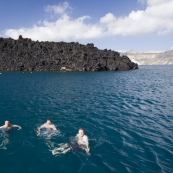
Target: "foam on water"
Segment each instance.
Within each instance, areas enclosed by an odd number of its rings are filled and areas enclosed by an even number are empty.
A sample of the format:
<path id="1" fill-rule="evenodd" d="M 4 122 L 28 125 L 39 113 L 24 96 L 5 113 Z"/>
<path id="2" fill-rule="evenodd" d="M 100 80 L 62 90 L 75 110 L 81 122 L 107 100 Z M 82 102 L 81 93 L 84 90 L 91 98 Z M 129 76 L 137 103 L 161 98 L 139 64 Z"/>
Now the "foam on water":
<path id="1" fill-rule="evenodd" d="M 39 137 L 40 136 L 42 138 L 47 138 L 58 137 L 60 135 L 60 131 L 58 130 L 55 131 L 55 132 L 49 129 L 41 129 Z M 51 136 L 50 137 L 50 135 L 51 135 Z"/>

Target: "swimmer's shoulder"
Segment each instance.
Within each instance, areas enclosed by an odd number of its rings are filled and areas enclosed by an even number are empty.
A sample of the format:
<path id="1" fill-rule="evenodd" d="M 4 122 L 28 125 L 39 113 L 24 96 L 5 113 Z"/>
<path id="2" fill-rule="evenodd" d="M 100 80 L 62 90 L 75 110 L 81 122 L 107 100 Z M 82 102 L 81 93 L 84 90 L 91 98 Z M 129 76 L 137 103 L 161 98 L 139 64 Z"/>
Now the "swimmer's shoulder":
<path id="1" fill-rule="evenodd" d="M 53 130 L 57 130 L 55 125 L 53 124 L 49 125 L 49 128 L 52 128 Z"/>
<path id="2" fill-rule="evenodd" d="M 83 137 L 84 140 L 88 141 L 88 137 L 89 136 L 85 135 Z"/>
<path id="3" fill-rule="evenodd" d="M 4 126 L 0 126 L 0 129 L 4 129 Z"/>
<path id="4" fill-rule="evenodd" d="M 88 139 L 88 136 L 87 135 L 83 135 L 85 136 L 83 137 Z"/>
<path id="5" fill-rule="evenodd" d="M 41 125 L 40 128 L 46 128 L 47 126 L 47 124 L 45 123 Z"/>
<path id="6" fill-rule="evenodd" d="M 1 130 L 4 131 L 9 131 L 13 128 L 9 127 L 2 127 Z"/>
<path id="7" fill-rule="evenodd" d="M 55 124 L 51 124 L 52 127 L 56 127 Z"/>

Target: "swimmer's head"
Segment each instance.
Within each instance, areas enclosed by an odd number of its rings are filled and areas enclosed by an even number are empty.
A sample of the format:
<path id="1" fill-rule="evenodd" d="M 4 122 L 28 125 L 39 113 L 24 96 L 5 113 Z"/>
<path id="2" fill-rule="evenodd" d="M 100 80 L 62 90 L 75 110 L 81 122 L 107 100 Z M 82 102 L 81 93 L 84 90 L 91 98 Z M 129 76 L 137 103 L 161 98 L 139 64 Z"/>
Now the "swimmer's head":
<path id="1" fill-rule="evenodd" d="M 50 124 L 52 123 L 51 119 L 47 119 L 47 122 L 45 123 Z"/>
<path id="2" fill-rule="evenodd" d="M 8 126 L 10 125 L 10 121 L 8 120 L 5 121 L 5 126 L 9 127 Z"/>
<path id="3" fill-rule="evenodd" d="M 78 132 L 79 136 L 83 137 L 85 132 L 84 133 L 84 129 L 82 128 L 80 128 Z"/>

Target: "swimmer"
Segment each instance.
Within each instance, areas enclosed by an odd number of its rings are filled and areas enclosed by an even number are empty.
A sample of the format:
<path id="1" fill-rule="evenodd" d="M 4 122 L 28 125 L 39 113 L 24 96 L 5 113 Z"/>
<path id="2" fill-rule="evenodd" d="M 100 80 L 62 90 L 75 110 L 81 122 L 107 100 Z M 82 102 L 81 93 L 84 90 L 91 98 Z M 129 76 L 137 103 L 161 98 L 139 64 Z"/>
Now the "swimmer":
<path id="1" fill-rule="evenodd" d="M 0 129 L 6 130 L 6 131 L 10 130 L 14 127 L 17 127 L 19 131 L 21 128 L 22 130 L 21 126 L 12 124 L 11 125 L 9 120 L 6 120 L 3 126 L 0 127 Z"/>
<path id="2" fill-rule="evenodd" d="M 49 134 L 48 138 L 49 137 L 53 136 L 51 135 L 54 134 L 54 132 L 58 131 L 57 130 L 55 126 L 50 119 L 47 119 L 46 123 L 45 123 L 39 127 L 38 126 L 37 132 L 37 136 L 41 135 L 40 134 L 40 130 L 44 128 L 46 129 L 53 130 L 51 133 L 52 134 Z"/>
<path id="3" fill-rule="evenodd" d="M 70 143 L 62 144 L 58 145 L 61 147 L 57 148 L 56 147 L 53 151 L 52 149 L 52 154 L 54 155 L 60 152 L 57 151 L 62 151 L 63 155 L 64 154 L 71 150 L 77 150 L 84 149 L 88 155 L 90 150 L 89 146 L 88 137 L 86 136 L 83 128 L 80 128 L 77 135 L 76 134 L 75 140 L 76 138 L 76 143 Z"/>

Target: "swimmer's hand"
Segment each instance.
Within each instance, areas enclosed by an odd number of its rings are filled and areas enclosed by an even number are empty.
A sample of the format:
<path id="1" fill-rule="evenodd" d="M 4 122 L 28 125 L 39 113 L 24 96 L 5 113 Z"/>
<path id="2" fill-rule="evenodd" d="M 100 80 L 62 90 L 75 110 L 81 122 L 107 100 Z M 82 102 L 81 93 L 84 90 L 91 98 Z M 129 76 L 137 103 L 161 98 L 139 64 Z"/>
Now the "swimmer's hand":
<path id="1" fill-rule="evenodd" d="M 49 138 L 53 135 L 51 134 L 47 136 Z"/>
<path id="2" fill-rule="evenodd" d="M 85 150 L 87 155 L 90 155 L 89 150 L 90 152 L 90 149 L 88 145 L 80 145 L 82 149 L 84 149 Z"/>
<path id="3" fill-rule="evenodd" d="M 90 152 L 90 148 L 86 148 L 88 149 L 85 149 L 87 155 L 90 155 L 89 150 Z"/>
<path id="4" fill-rule="evenodd" d="M 37 131 L 37 136 L 41 135 L 40 134 L 40 131 Z"/>
<path id="5" fill-rule="evenodd" d="M 85 148 L 83 145 L 83 148 L 86 152 L 87 155 L 90 155 L 89 150 L 90 152 L 90 149 L 88 145 L 85 145 Z"/>
<path id="6" fill-rule="evenodd" d="M 57 129 L 53 130 L 47 137 L 50 138 L 53 134 L 57 132 Z"/>
<path id="7" fill-rule="evenodd" d="M 80 147 L 85 150 L 89 149 L 88 148 L 88 146 L 83 144 L 81 144 Z"/>
<path id="8" fill-rule="evenodd" d="M 23 128 L 20 126 L 18 126 L 18 130 L 21 130 Z"/>
<path id="9" fill-rule="evenodd" d="M 90 148 L 88 148 L 87 147 L 86 152 L 89 152 L 90 150 Z"/>

